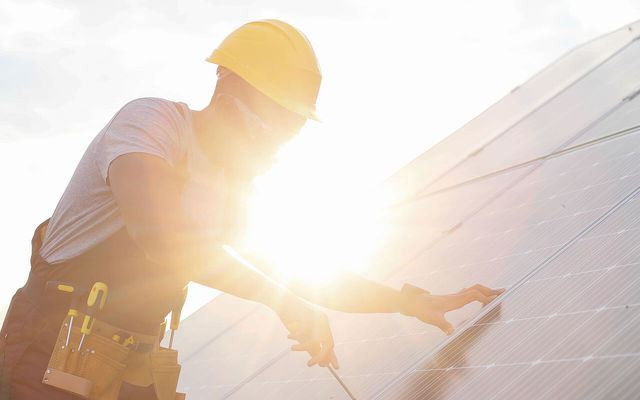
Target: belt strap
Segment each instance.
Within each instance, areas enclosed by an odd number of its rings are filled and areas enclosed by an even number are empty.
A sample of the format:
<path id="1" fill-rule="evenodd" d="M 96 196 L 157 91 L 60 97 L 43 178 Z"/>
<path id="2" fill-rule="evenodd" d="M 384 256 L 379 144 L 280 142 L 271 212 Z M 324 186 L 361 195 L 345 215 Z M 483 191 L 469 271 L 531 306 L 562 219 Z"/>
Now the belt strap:
<path id="1" fill-rule="evenodd" d="M 128 335 L 132 336 L 134 341 L 130 346 L 132 350 L 143 352 L 150 352 L 159 349 L 159 335 L 151 335 L 125 330 L 98 319 L 95 320 L 92 330 L 92 334 L 97 334 L 111 340 L 115 336 L 113 335 L 123 336 L 123 330 Z"/>

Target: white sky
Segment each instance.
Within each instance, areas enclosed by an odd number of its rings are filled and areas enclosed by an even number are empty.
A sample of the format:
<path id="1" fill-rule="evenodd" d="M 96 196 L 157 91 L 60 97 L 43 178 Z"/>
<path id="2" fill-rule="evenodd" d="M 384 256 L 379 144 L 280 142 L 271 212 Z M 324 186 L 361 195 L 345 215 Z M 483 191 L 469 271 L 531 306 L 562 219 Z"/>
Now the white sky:
<path id="1" fill-rule="evenodd" d="M 298 0 L 171 1 L 167 0 L 123 1 L 56 1 L 4 0 L 0 5 L 0 172 L 2 179 L 0 242 L 3 253 L 0 305 L 8 303 L 13 292 L 24 283 L 28 273 L 31 234 L 38 223 L 50 216 L 87 144 L 123 104 L 136 97 L 155 96 L 186 102 L 194 110 L 207 105 L 215 83 L 215 66 L 203 61 L 225 36 L 240 25 L 255 19 L 274 18 L 285 20 L 305 32 L 315 48 L 324 75 L 317 107 L 323 124 L 308 123 L 298 140 L 286 151 L 274 174 L 285 178 L 293 170 L 308 177 L 299 189 L 312 193 L 358 192 L 375 184 L 449 134 L 571 48 L 640 18 L 640 2 L 627 0 L 593 1 L 565 0 L 414 1 L 328 0 L 314 2 Z M 193 291 L 190 309 L 195 307 L 202 291 Z"/>

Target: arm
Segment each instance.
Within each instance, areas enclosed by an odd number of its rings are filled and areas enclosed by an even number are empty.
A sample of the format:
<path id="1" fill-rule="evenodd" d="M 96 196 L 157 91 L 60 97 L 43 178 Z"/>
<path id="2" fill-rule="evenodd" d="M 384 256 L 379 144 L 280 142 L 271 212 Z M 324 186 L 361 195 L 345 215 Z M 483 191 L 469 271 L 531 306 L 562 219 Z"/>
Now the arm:
<path id="1" fill-rule="evenodd" d="M 288 286 L 293 292 L 309 301 L 335 310 L 354 313 L 399 313 L 417 318 L 424 322 L 440 327 L 447 335 L 453 333 L 453 328 L 443 315 L 447 312 L 460 308 L 474 301 L 486 304 L 495 299 L 504 289 L 494 290 L 479 284 L 462 290 L 457 293 L 445 295 L 432 295 L 428 292 L 407 284 L 401 292 L 388 286 L 369 280 L 349 271 L 343 271 L 325 285 L 320 286 L 314 285 L 301 279 L 297 279 L 289 282 Z M 266 262 L 257 261 L 256 265 L 272 276 L 277 276 L 274 266 Z M 253 254 L 252 259 L 258 257 Z"/>
<path id="2" fill-rule="evenodd" d="M 305 298 L 311 301 L 336 310 L 359 313 L 393 313 L 398 312 L 408 316 L 415 317 L 426 323 L 436 326 L 448 335 L 453 334 L 454 328 L 444 317 L 447 312 L 460 308 L 474 301 L 479 301 L 485 305 L 492 301 L 499 295 L 504 292 L 504 288 L 495 290 L 479 284 L 463 289 L 457 293 L 444 295 L 433 295 L 412 285 L 405 285 L 402 291 L 398 291 L 388 286 L 371 281 L 351 272 L 344 272 L 334 280 L 330 286 L 315 291 L 309 288 L 305 291 L 301 288 L 293 289 L 297 294 L 310 293 Z"/>
<path id="3" fill-rule="evenodd" d="M 337 367 L 337 362 L 333 349 L 333 342 L 326 315 L 302 300 L 270 278 L 246 266 L 226 253 L 219 242 L 206 231 L 198 230 L 182 207 L 180 197 L 180 180 L 173 168 L 162 158 L 143 153 L 128 153 L 117 158 L 110 164 L 108 174 L 110 186 L 125 221 L 126 228 L 130 236 L 149 258 L 162 265 L 170 266 L 174 276 L 165 278 L 195 281 L 245 299 L 261 302 L 273 309 L 287 325 L 296 322 L 305 333 L 305 342 L 297 349 L 309 351 L 313 356 L 309 364 L 319 364 L 325 366 L 331 363 Z"/>

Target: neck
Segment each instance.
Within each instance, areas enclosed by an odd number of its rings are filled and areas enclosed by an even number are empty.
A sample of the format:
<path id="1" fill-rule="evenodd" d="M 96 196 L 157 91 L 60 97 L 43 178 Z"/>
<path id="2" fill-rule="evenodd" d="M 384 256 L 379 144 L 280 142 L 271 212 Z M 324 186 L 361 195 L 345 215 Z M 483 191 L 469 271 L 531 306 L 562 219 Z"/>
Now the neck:
<path id="1" fill-rule="evenodd" d="M 220 146 L 223 136 L 220 122 L 217 117 L 211 106 L 208 106 L 199 111 L 192 111 L 192 117 L 194 133 L 198 145 L 203 153 L 209 160 L 212 164 L 218 167 L 224 167 L 220 161 L 222 160 L 220 150 L 224 146 Z"/>
<path id="2" fill-rule="evenodd" d="M 215 112 L 213 107 L 210 105 L 199 111 L 192 111 L 192 117 L 194 133 L 197 144 L 202 152 L 206 157 L 214 168 L 224 170 L 228 180 L 228 183 L 241 186 L 253 179 L 253 177 L 238 175 L 234 168 L 229 165 L 231 161 L 229 158 L 233 150 L 227 141 L 229 136 L 228 125 L 222 120 L 223 116 L 219 113 Z"/>

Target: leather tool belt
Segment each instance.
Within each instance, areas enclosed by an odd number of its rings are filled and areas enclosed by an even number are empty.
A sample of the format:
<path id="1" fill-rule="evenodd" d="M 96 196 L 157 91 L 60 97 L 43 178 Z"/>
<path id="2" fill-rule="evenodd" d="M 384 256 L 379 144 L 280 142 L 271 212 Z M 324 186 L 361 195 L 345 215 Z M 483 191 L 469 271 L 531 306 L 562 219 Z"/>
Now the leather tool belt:
<path id="1" fill-rule="evenodd" d="M 85 337 L 80 351 L 77 350 L 82 336 L 80 325 L 76 321 L 82 321 L 84 316 L 82 312 L 74 321 L 69 338 L 69 345 L 66 346 L 70 317 L 66 317 L 60 329 L 57 340 L 42 381 L 45 384 L 70 392 L 87 399 L 117 400 L 122 381 L 138 386 L 146 386 L 153 385 L 158 400 L 170 400 L 185 399 L 185 394 L 175 392 L 181 367 L 177 362 L 177 351 L 164 348 L 159 346 L 160 337 L 125 331 L 98 319 L 94 323 L 92 333 Z"/>

